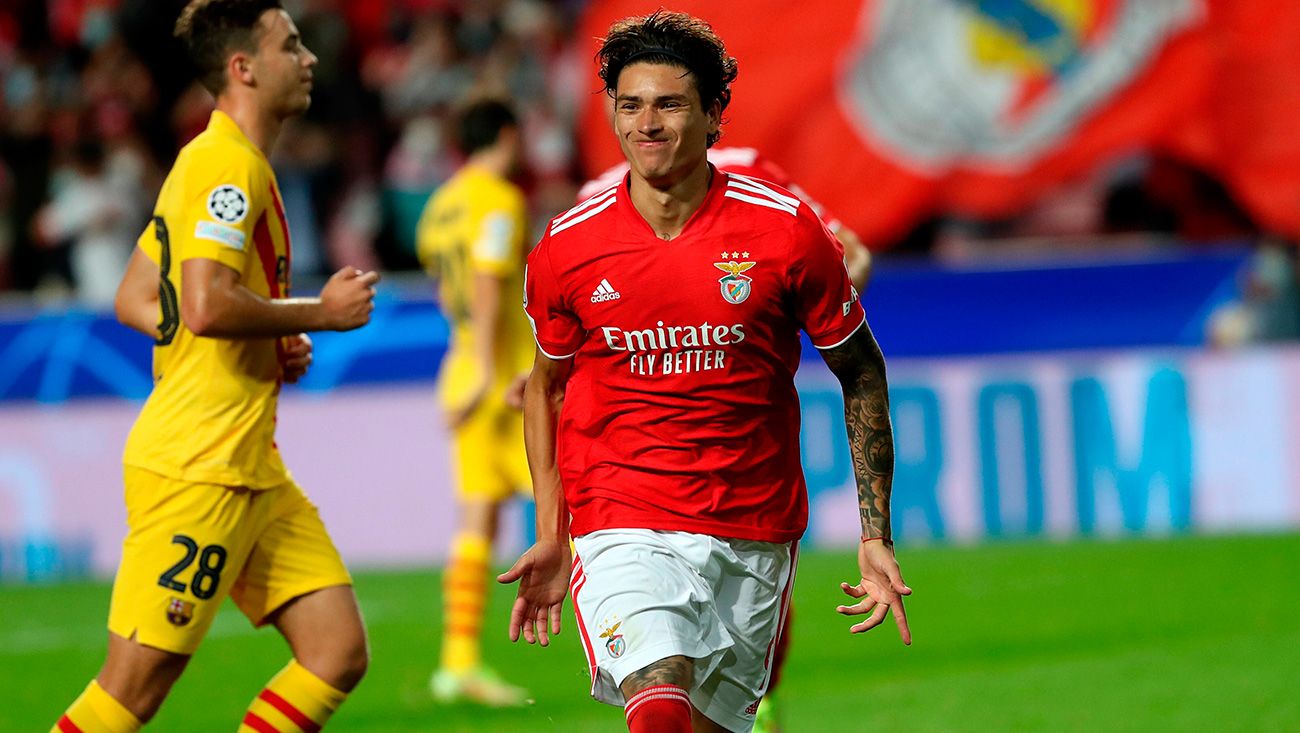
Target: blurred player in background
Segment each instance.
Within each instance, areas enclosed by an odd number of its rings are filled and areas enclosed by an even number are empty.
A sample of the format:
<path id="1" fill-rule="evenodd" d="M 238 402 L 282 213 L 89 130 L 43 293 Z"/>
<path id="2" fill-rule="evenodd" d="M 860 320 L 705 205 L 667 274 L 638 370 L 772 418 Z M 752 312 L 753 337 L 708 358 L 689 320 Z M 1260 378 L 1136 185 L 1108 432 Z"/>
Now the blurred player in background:
<path id="1" fill-rule="evenodd" d="M 787 189 L 811 207 L 841 243 L 845 254 L 845 264 L 851 280 L 858 291 L 863 292 L 870 279 L 872 264 L 871 253 L 857 234 L 837 217 L 830 215 L 823 206 L 809 195 L 779 166 L 752 147 L 710 147 L 707 152 L 708 161 L 720 171 L 761 179 Z M 631 167 L 626 161 L 613 166 L 583 185 L 578 194 L 578 203 L 604 190 L 623 182 Z"/>
<path id="2" fill-rule="evenodd" d="M 418 254 L 429 273 L 437 280 L 442 309 L 452 325 L 451 343 L 440 374 L 440 394 L 448 428 L 453 432 L 458 476 L 459 525 L 444 578 L 444 624 L 440 664 L 431 681 L 432 694 L 441 701 L 466 700 L 497 706 L 522 705 L 526 692 L 505 682 L 481 660 L 480 641 L 491 552 L 501 504 L 514 495 L 532 496 L 523 438 L 523 419 L 518 398 L 510 399 L 511 386 L 521 384 L 532 364 L 531 332 L 518 305 L 527 246 L 527 213 L 524 193 L 509 180 L 521 161 L 521 134 L 515 113 L 502 102 L 487 99 L 468 106 L 458 118 L 458 143 L 467 159 L 463 167 L 434 194 L 423 212 L 417 234 Z"/>
<path id="3" fill-rule="evenodd" d="M 850 446 L 858 482 L 862 533 L 858 556 L 859 582 L 841 588 L 858 603 L 838 608 L 845 615 L 871 614 L 850 628 L 855 634 L 876 627 L 891 610 L 901 637 L 911 643 L 901 596 L 908 593 L 893 553 L 889 520 L 894 454 L 883 359 L 846 273 L 841 247 L 809 207 L 784 190 L 757 179 L 719 171 L 707 162 L 706 149 L 717 141 L 737 64 L 707 24 L 684 14 L 661 12 L 615 23 L 598 53 L 604 85 L 615 101 L 614 129 L 631 168 L 631 176 L 554 219 L 529 257 L 525 303 L 539 349 L 525 395 L 525 429 L 538 509 L 538 540 L 500 580 L 521 583 L 510 621 L 511 638 L 546 644 L 559 629 L 562 600 L 571 591 L 596 699 L 624 707 L 630 732 L 749 731 L 768 682 L 772 653 L 789 603 L 798 544 L 807 522 L 807 498 L 798 453 L 799 407 L 793 379 L 801 351 L 797 331 L 805 330 L 843 386 Z M 568 533 L 577 551 L 570 570 Z"/>
<path id="4" fill-rule="evenodd" d="M 121 733 L 137 730 L 155 714 L 205 635 L 227 595 L 255 625 L 273 624 L 287 640 L 294 657 L 254 700 L 238 730 L 265 733 L 319 729 L 359 681 L 369 664 L 366 636 L 349 576 L 312 503 L 290 476 L 273 441 L 280 383 L 295 381 L 307 371 L 313 350 L 305 331 L 356 329 L 369 321 L 378 274 L 343 268 L 328 281 L 319 298 L 289 298 L 290 240 L 275 177 L 266 159 L 285 120 L 308 109 L 315 56 L 303 46 L 295 25 L 277 0 L 193 0 L 175 25 L 217 106 L 206 129 L 180 152 L 120 285 L 115 305 L 120 321 L 154 338 L 154 388 L 129 436 L 124 455 L 128 532 L 112 595 L 107 658 L 99 674 L 52 729 L 64 733 Z"/>

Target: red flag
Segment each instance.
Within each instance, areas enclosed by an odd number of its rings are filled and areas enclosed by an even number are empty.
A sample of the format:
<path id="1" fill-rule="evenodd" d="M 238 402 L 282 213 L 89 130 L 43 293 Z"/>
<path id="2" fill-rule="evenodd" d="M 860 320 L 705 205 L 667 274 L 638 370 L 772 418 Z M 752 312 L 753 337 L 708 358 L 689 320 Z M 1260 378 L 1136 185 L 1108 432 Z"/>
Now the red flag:
<path id="1" fill-rule="evenodd" d="M 1280 102 L 1300 110 L 1294 67 L 1280 61 L 1300 45 L 1300 8 L 1287 1 L 1169 0 L 827 0 L 812 5 L 766 0 L 730 3 L 683 0 L 672 7 L 710 21 L 741 64 L 733 101 L 724 115 L 724 144 L 757 147 L 873 245 L 890 242 L 932 211 L 951 211 L 978 217 L 1009 216 L 1061 182 L 1085 174 L 1108 159 L 1145 149 L 1169 150 L 1220 173 L 1262 222 L 1300 235 L 1300 136 L 1286 134 Z M 603 96 L 593 94 L 584 113 L 583 154 L 591 174 L 621 157 L 605 117 Z M 577 37 L 600 38 L 614 19 L 648 12 L 645 4 L 622 0 L 598 0 L 591 5 Z M 1233 110 L 1214 102 L 1232 80 Z M 593 40 L 584 51 L 589 58 L 599 45 Z M 1268 133 L 1253 140 L 1247 129 Z M 592 65 L 591 89 L 599 88 Z"/>
<path id="2" fill-rule="evenodd" d="M 1209 49 L 1214 61 L 1194 131 L 1174 141 L 1171 149 L 1217 173 L 1263 229 L 1300 241 L 1300 135 L 1296 132 L 1300 109 L 1300 5 L 1294 0 L 1213 0 L 1206 26 L 1210 41 Z"/>

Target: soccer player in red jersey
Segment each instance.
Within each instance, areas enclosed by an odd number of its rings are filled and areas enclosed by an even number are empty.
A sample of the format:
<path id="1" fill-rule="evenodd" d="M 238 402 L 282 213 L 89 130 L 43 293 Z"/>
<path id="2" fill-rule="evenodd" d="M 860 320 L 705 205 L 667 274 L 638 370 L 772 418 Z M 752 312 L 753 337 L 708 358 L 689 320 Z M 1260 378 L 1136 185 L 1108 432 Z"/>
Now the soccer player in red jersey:
<path id="1" fill-rule="evenodd" d="M 844 248 L 846 268 L 854 287 L 862 292 L 870 278 L 872 259 L 871 254 L 854 231 L 828 212 L 791 179 L 784 170 L 754 148 L 713 146 L 707 149 L 707 160 L 717 171 L 755 178 L 785 188 L 811 207 Z M 790 643 L 794 611 L 793 605 L 788 611 L 773 652 L 769 685 L 755 716 L 754 732 L 759 733 L 778 733 L 782 729 L 775 693 L 781 678 Z M 624 182 L 630 171 L 630 164 L 625 160 L 606 170 L 582 186 L 576 203 L 580 203 Z M 519 397 L 522 401 L 523 385 L 519 385 Z M 611 117 L 613 113 L 612 103 L 608 109 Z"/>
<path id="2" fill-rule="evenodd" d="M 559 629 L 562 600 L 571 591 L 597 700 L 624 706 L 629 731 L 748 731 L 768 681 L 771 654 L 789 602 L 799 539 L 807 523 L 807 497 L 798 453 L 799 407 L 793 379 L 800 357 L 798 330 L 804 330 L 842 384 L 862 518 L 858 582 L 841 586 L 856 602 L 838 608 L 846 616 L 869 615 L 849 628 L 855 634 L 876 627 L 891 611 L 905 644 L 911 641 L 901 596 L 909 593 L 893 553 L 889 520 L 893 454 L 884 361 L 845 270 L 840 246 L 809 207 L 784 190 L 752 178 L 719 172 L 707 162 L 706 149 L 717 140 L 737 65 L 708 25 L 687 15 L 663 12 L 616 22 L 598 53 L 602 80 L 615 101 L 614 128 L 632 170 L 629 178 L 553 219 L 528 261 L 524 305 L 533 322 L 539 351 L 525 394 L 525 433 L 537 504 L 539 540 L 498 580 L 521 583 L 510 621 L 511 638 L 546 644 Z M 569 535 L 577 553 L 570 563 Z"/>

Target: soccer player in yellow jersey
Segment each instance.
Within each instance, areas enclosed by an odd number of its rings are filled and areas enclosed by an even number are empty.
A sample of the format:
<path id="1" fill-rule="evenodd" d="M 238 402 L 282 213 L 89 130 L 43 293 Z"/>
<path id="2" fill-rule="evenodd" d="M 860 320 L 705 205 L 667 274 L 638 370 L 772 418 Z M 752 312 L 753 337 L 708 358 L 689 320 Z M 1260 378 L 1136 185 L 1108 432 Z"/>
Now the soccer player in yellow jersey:
<path id="1" fill-rule="evenodd" d="M 275 177 L 265 157 L 285 120 L 308 109 L 315 56 L 303 46 L 295 25 L 277 0 L 192 0 L 175 26 L 216 103 L 208 128 L 180 152 L 119 288 L 115 308 L 122 323 L 154 337 L 154 388 L 128 438 L 124 456 L 128 531 L 109 609 L 107 658 L 99 674 L 52 728 L 63 733 L 124 733 L 140 729 L 156 712 L 202 640 L 224 598 L 230 596 L 254 625 L 273 624 L 288 641 L 294 659 L 255 697 L 238 730 L 258 733 L 318 730 L 358 682 L 369 664 L 366 636 L 348 574 L 314 507 L 286 470 L 273 439 L 280 383 L 298 380 L 312 360 L 307 330 L 351 330 L 369 322 L 378 275 L 344 267 L 329 280 L 318 298 L 289 298 L 290 238 Z"/>
<path id="2" fill-rule="evenodd" d="M 467 159 L 465 165 L 433 195 L 422 216 L 416 236 L 421 260 L 438 283 L 441 305 L 452 326 L 452 340 L 440 373 L 440 395 L 448 426 L 454 434 L 454 453 L 458 471 L 459 523 L 444 581 L 444 625 L 440 665 L 430 684 L 436 698 L 443 701 L 468 700 L 497 707 L 524 703 L 525 691 L 508 684 L 482 663 L 479 641 L 487 592 L 488 566 L 500 505 L 518 492 L 531 497 L 531 484 L 524 450 L 522 412 L 507 400 L 511 385 L 525 378 L 531 367 L 531 331 L 517 302 L 526 254 L 527 219 L 524 195 L 508 178 L 517 166 L 522 145 L 517 120 L 511 109 L 500 101 L 484 100 L 466 107 L 458 119 L 458 142 Z"/>

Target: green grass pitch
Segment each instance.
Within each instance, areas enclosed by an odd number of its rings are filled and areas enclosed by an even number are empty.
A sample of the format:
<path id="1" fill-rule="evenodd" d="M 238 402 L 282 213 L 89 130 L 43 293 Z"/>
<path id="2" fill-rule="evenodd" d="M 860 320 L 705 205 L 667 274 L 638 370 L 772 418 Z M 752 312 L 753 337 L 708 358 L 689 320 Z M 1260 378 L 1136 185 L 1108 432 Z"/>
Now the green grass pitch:
<path id="1" fill-rule="evenodd" d="M 864 636 L 851 637 L 833 607 L 840 602 L 838 583 L 856 570 L 849 553 L 805 552 L 801 558 L 793 648 L 780 696 L 788 731 L 1029 732 L 1300 731 L 1300 534 L 1051 544 L 1013 543 L 966 547 L 905 548 L 900 551 L 905 577 L 917 592 L 907 603 L 916 643 L 903 648 L 891 623 Z M 373 659 L 370 674 L 328 728 L 337 731 L 412 733 L 443 731 L 624 731 L 621 712 L 587 699 L 585 664 L 567 605 L 564 632 L 550 649 L 508 645 L 504 626 L 512 591 L 498 588 L 491 599 L 486 655 L 509 679 L 530 686 L 537 703 L 525 709 L 504 712 L 434 704 L 425 686 L 436 657 L 439 577 L 429 571 L 358 573 L 357 588 L 372 634 Z M 0 732 L 44 732 L 97 670 L 104 647 L 108 586 L 88 583 L 41 587 L 0 587 Z M 286 659 L 287 649 L 273 631 L 253 632 L 229 605 L 149 731 L 233 732 L 249 700 Z"/>

